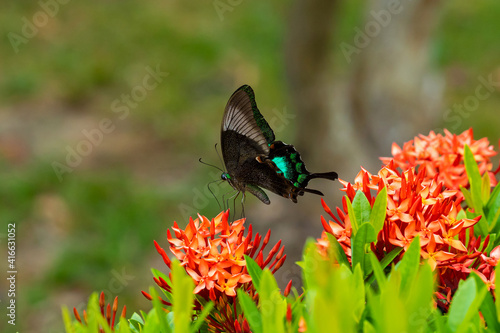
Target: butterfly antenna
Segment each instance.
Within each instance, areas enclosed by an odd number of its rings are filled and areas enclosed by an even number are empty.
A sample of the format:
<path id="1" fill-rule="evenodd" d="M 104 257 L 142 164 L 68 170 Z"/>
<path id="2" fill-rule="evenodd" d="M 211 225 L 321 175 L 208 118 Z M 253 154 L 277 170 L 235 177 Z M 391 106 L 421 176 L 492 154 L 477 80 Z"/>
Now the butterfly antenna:
<path id="1" fill-rule="evenodd" d="M 220 161 L 221 165 L 225 166 L 223 165 L 225 165 L 221 156 L 217 148 L 217 142 L 215 145 L 215 149 Z"/>
<path id="2" fill-rule="evenodd" d="M 203 159 L 201 157 L 199 160 L 200 164 L 201 163 L 215 168 L 219 170 L 224 173 L 225 171 L 218 167 L 214 165 L 207 163 L 201 160 Z"/>

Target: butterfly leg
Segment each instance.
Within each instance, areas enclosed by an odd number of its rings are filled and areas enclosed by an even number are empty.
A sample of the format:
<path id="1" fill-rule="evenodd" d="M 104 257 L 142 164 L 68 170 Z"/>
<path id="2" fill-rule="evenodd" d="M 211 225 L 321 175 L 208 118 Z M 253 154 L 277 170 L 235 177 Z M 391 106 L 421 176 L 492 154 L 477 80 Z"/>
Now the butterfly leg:
<path id="1" fill-rule="evenodd" d="M 235 214 L 235 203 L 236 199 L 240 193 L 240 191 L 235 191 L 236 193 L 228 198 L 227 198 L 225 202 L 226 202 L 228 209 L 229 207 L 229 200 L 234 198 L 233 203 L 233 220 L 236 215 Z M 229 192 L 225 194 L 233 193 L 235 192 Z"/>
<path id="2" fill-rule="evenodd" d="M 233 197 L 233 193 L 237 190 L 231 190 L 233 191 L 226 192 L 222 197 L 223 207 L 224 205 L 223 210 L 226 211 L 229 207 L 229 199 Z M 226 199 L 226 197 L 229 193 L 230 195 L 228 199 Z"/>
<path id="3" fill-rule="evenodd" d="M 245 214 L 244 203 L 246 197 L 245 192 L 242 192 L 242 198 L 241 202 L 242 210 L 241 218 L 245 218 Z"/>
<path id="4" fill-rule="evenodd" d="M 242 192 L 238 191 L 235 196 L 231 197 L 233 198 L 233 210 L 234 208 L 233 220 L 235 219 L 236 213 L 236 200 L 239 194 L 242 193 L 242 213 L 244 217 L 244 208 L 243 204 L 245 196 L 245 192 L 241 191 Z"/>
<path id="5" fill-rule="evenodd" d="M 207 187 L 208 189 L 215 199 L 219 207 L 220 210 L 222 208 L 220 202 L 219 204 L 219 199 L 218 201 L 217 197 L 212 190 L 211 191 L 210 185 L 214 183 L 217 183 L 218 186 L 222 181 L 223 180 L 214 180 L 216 181 L 209 182 L 207 185 Z"/>

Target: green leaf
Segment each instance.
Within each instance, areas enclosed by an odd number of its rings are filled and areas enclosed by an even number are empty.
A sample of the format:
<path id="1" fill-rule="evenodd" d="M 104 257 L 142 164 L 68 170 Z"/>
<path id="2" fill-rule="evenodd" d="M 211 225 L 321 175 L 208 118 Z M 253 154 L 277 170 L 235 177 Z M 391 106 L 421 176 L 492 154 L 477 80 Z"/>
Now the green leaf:
<path id="1" fill-rule="evenodd" d="M 483 175 L 482 179 L 481 190 L 481 198 L 482 203 L 487 203 L 489 199 L 490 196 L 491 186 L 490 180 L 488 172 L 485 172 Z"/>
<path id="2" fill-rule="evenodd" d="M 180 333 L 189 332 L 192 314 L 193 300 L 193 294 L 194 284 L 191 278 L 186 273 L 184 269 L 176 259 L 171 265 L 172 271 L 172 285 L 173 303 L 172 307 L 174 314 L 174 333 Z M 157 315 L 162 318 L 160 314 Z"/>
<path id="3" fill-rule="evenodd" d="M 500 181 L 495 187 L 491 193 L 491 195 L 487 203 L 487 207 L 491 209 L 491 210 L 498 210 L 500 207 Z"/>
<path id="4" fill-rule="evenodd" d="M 361 225 L 361 226 L 356 234 L 353 238 L 352 243 L 352 266 L 354 270 L 359 263 L 363 272 L 365 276 L 367 275 L 366 268 L 366 262 L 368 260 L 365 256 L 365 245 L 375 241 L 376 237 L 373 227 L 370 223 L 366 222 Z"/>
<path id="5" fill-rule="evenodd" d="M 355 215 L 356 213 L 356 220 L 358 225 L 360 225 L 366 222 L 370 222 L 371 207 L 369 202 L 366 197 L 362 191 L 358 190 L 353 200 L 352 205 L 354 212 Z"/>
<path id="6" fill-rule="evenodd" d="M 237 292 L 238 298 L 240 305 L 252 331 L 253 332 L 258 333 L 262 332 L 262 320 L 261 315 L 256 305 L 250 296 L 245 292 L 241 289 L 238 289 Z"/>
<path id="7" fill-rule="evenodd" d="M 191 332 L 194 333 L 199 331 L 201 327 L 204 323 L 205 319 L 210 313 L 212 310 L 214 306 L 213 302 L 209 302 L 204 305 L 202 312 L 197 316 L 196 320 L 192 326 L 191 328 Z"/>
<path id="8" fill-rule="evenodd" d="M 336 238 L 332 234 L 328 233 L 327 232 L 327 237 L 330 244 L 330 246 L 328 249 L 330 258 L 334 258 L 339 264 L 343 264 L 348 267 L 350 267 L 350 264 L 344 251 L 342 247 Z"/>
<path id="9" fill-rule="evenodd" d="M 463 195 L 464 195 L 465 201 L 468 207 L 474 207 L 474 203 L 472 199 L 472 196 L 469 190 L 462 186 L 460 186 L 460 189 Z"/>
<path id="10" fill-rule="evenodd" d="M 135 312 L 134 312 L 129 320 L 130 325 L 131 329 L 137 332 L 141 330 L 144 325 L 144 321 L 142 317 L 138 314 Z"/>
<path id="11" fill-rule="evenodd" d="M 433 309 L 433 302 L 434 282 L 432 269 L 428 263 L 420 266 L 415 279 L 412 281 L 411 286 L 405 293 L 407 297 L 405 302 L 405 306 L 408 310 L 407 313 L 410 314 L 409 321 L 409 331 L 423 332 L 427 329 L 429 324 L 428 320 L 432 313 Z"/>
<path id="12" fill-rule="evenodd" d="M 72 324 L 71 316 L 67 307 L 63 307 L 62 310 L 62 315 L 65 328 L 65 330 L 67 333 L 71 333 L 75 332 L 75 331 Z"/>
<path id="13" fill-rule="evenodd" d="M 487 292 L 483 301 L 480 306 L 480 310 L 487 324 L 488 328 L 493 330 L 495 332 L 500 332 L 500 326 L 496 312 L 495 303 L 491 294 Z M 475 279 L 478 291 L 479 292 L 483 288 L 487 288 L 485 283 L 477 273 L 473 271 L 470 276 Z"/>
<path id="14" fill-rule="evenodd" d="M 245 259 L 246 265 L 248 272 L 252 279 L 252 282 L 255 287 L 257 291 L 260 291 L 260 284 L 262 273 L 263 272 L 259 265 L 250 257 L 246 255 L 245 254 Z"/>
<path id="15" fill-rule="evenodd" d="M 352 205 L 348 196 L 345 196 L 346 203 L 349 217 L 351 224 L 352 229 L 352 233 L 351 237 L 352 237 L 357 233 L 358 227 L 360 222 L 358 221 Z"/>
<path id="16" fill-rule="evenodd" d="M 366 303 L 366 299 L 365 286 L 363 278 L 363 273 L 359 266 L 352 272 L 351 280 L 352 290 L 348 298 L 352 303 L 351 308 L 352 306 L 352 315 L 357 323 L 359 323 L 363 315 L 365 309 Z"/>
<path id="17" fill-rule="evenodd" d="M 401 248 L 397 247 L 383 257 L 381 261 L 379 262 L 375 255 L 372 252 L 372 255 L 374 258 L 370 258 L 371 260 L 372 269 L 375 270 L 374 263 L 373 259 L 377 261 L 377 266 L 379 266 L 380 272 L 376 272 L 376 273 L 381 274 L 385 276 L 383 271 L 399 254 L 403 249 L 404 248 Z M 374 280 L 376 277 L 379 284 L 382 282 L 379 280 L 380 276 L 376 274 L 372 274 L 369 278 L 369 279 L 366 280 L 367 284 L 371 284 Z"/>
<path id="18" fill-rule="evenodd" d="M 496 301 L 495 302 L 496 314 L 497 318 L 500 318 L 500 288 L 495 288 L 495 290 L 494 292 Z M 496 274 L 496 270 L 497 271 L 499 266 L 497 265 L 495 268 L 495 276 L 499 276 L 499 274 Z"/>
<path id="19" fill-rule="evenodd" d="M 376 198 L 371 212 L 370 219 L 371 223 L 374 228 L 375 232 L 377 235 L 383 227 L 386 216 L 387 204 L 387 190 L 385 186 L 378 194 Z"/>
<path id="20" fill-rule="evenodd" d="M 433 312 L 433 316 L 434 320 L 432 323 L 434 328 L 434 331 L 440 333 L 451 333 L 447 327 L 445 317 L 442 315 L 439 309 L 435 309 Z"/>
<path id="21" fill-rule="evenodd" d="M 159 278 L 161 278 L 160 277 L 166 281 L 171 285 L 171 281 L 168 275 L 156 269 L 152 268 L 151 271 L 152 272 L 154 277 Z M 169 301 L 171 304 L 173 301 L 172 294 L 169 292 L 162 288 L 160 288 L 160 289 L 165 296 Z"/>
<path id="22" fill-rule="evenodd" d="M 471 195 L 472 197 L 473 207 L 476 213 L 482 214 L 483 209 L 483 205 L 481 191 L 481 186 L 482 184 L 481 177 L 478 166 L 470 149 L 468 145 L 465 145 L 464 150 L 464 154 L 465 164 L 467 175 L 469 180 Z"/>
<path id="23" fill-rule="evenodd" d="M 498 233 L 500 230 L 500 184 L 499 182 L 492 192 L 490 197 L 486 205 L 485 210 L 489 226 L 489 229 L 491 232 Z"/>
<path id="24" fill-rule="evenodd" d="M 363 323 L 363 333 L 376 333 L 376 331 L 372 324 L 367 320 L 366 319 Z"/>
<path id="25" fill-rule="evenodd" d="M 380 262 L 382 269 L 384 269 L 400 254 L 403 249 L 404 248 L 398 247 L 396 247 L 389 253 L 384 256 Z"/>
<path id="26" fill-rule="evenodd" d="M 262 312 L 261 313 L 263 333 L 284 333 L 284 328 L 283 323 L 285 319 L 286 309 L 286 301 L 281 294 L 274 277 L 268 269 L 265 269 L 262 274 L 261 283 L 259 294 L 259 304 Z"/>
<path id="27" fill-rule="evenodd" d="M 158 326 L 162 328 L 166 332 L 172 332 L 171 328 L 164 313 L 162 304 L 159 299 L 156 290 L 151 286 L 149 290 L 152 297 L 153 309 L 146 318 L 144 325 L 144 330 L 148 332 L 148 328 L 155 324 L 151 318 L 155 318 Z M 174 264 L 178 264 L 177 260 Z M 175 289 L 173 292 L 176 293 Z M 175 301 L 175 295 L 174 298 Z"/>
<path id="28" fill-rule="evenodd" d="M 374 275 L 373 275 L 376 279 L 380 289 L 383 289 L 386 283 L 387 283 L 387 279 L 384 273 L 382 266 L 373 252 L 372 251 L 369 255 Z"/>
<path id="29" fill-rule="evenodd" d="M 468 278 L 468 279 L 459 283 L 459 287 L 453 298 L 448 315 L 448 327 L 453 332 L 465 332 L 472 319 L 478 313 L 479 307 L 483 300 L 487 290 L 485 288 L 478 294 L 476 282 L 474 278 Z"/>
<path id="30" fill-rule="evenodd" d="M 419 267 L 420 261 L 420 239 L 417 235 L 412 241 L 410 245 L 404 255 L 402 259 L 396 267 L 396 270 L 401 272 L 401 292 L 406 292 L 410 288 L 413 281 L 417 273 Z"/>

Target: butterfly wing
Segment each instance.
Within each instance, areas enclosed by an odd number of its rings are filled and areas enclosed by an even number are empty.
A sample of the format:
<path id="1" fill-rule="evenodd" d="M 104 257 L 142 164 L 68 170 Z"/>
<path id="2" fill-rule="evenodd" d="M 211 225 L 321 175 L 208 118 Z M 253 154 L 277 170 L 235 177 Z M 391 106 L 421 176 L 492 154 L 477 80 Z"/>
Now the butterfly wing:
<path id="1" fill-rule="evenodd" d="M 254 92 L 250 86 L 244 85 L 236 90 L 230 98 L 226 106 L 221 127 L 221 141 L 223 160 L 228 173 L 228 178 L 229 182 L 236 190 L 244 192 L 247 191 L 255 195 L 264 203 L 269 204 L 270 202 L 267 196 L 263 190 L 259 188 L 260 184 L 265 183 L 266 178 L 273 175 L 273 168 L 269 165 L 260 163 L 256 160 L 259 156 L 264 157 L 268 155 L 270 151 L 269 147 L 275 139 L 274 133 L 260 112 L 256 104 Z"/>
<path id="2" fill-rule="evenodd" d="M 244 162 L 241 169 L 243 171 L 237 178 L 245 184 L 245 189 L 259 198 L 264 203 L 269 204 L 270 202 L 266 195 L 264 201 L 262 198 L 258 190 L 264 192 L 259 188 L 264 188 L 284 197 L 292 199 L 292 201 L 296 202 L 296 194 L 293 194 L 296 188 L 291 182 L 284 178 L 282 174 L 277 173 L 277 169 L 274 163 L 269 161 L 259 162 L 259 159 L 249 159 Z"/>
<path id="3" fill-rule="evenodd" d="M 269 154 L 269 146 L 275 139 L 274 133 L 258 109 L 256 104 L 254 92 L 250 86 L 244 85 L 235 91 L 229 100 L 226 106 L 221 127 L 221 143 L 224 162 L 229 174 L 231 174 L 248 159 L 255 159 L 257 156 Z"/>

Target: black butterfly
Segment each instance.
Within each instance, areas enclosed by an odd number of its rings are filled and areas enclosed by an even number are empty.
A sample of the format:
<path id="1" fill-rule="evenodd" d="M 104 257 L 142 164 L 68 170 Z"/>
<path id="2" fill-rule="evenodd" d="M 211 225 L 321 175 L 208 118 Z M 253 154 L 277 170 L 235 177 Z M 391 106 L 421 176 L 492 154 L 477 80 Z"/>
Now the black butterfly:
<path id="1" fill-rule="evenodd" d="M 261 187 L 291 200 L 296 203 L 298 195 L 302 195 L 306 192 L 323 195 L 320 191 L 306 188 L 310 179 L 319 178 L 334 180 L 338 178 L 337 172 L 317 173 L 310 173 L 306 168 L 298 153 L 292 145 L 288 145 L 280 141 L 275 141 L 274 133 L 258 109 L 256 104 L 254 92 L 250 86 L 244 85 L 235 91 L 226 105 L 221 128 L 221 137 L 222 153 L 227 172 L 223 172 L 221 178 L 228 181 L 231 186 L 240 193 L 250 192 L 266 204 L 270 204 L 270 200 Z"/>

